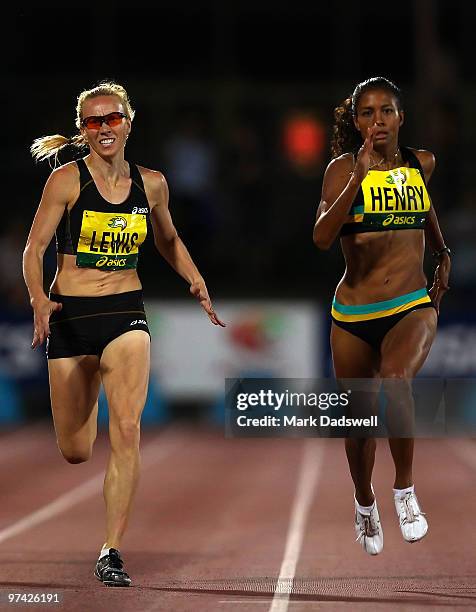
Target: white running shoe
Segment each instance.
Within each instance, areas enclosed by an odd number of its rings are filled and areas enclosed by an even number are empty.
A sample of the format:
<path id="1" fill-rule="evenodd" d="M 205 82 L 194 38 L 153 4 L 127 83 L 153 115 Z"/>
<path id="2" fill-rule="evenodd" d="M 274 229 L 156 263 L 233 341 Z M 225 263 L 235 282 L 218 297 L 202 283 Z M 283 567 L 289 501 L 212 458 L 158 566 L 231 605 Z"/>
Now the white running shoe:
<path id="1" fill-rule="evenodd" d="M 423 512 L 421 510 L 415 493 L 409 492 L 402 497 L 394 496 L 395 506 L 398 517 L 403 538 L 410 543 L 421 540 L 426 534 L 428 530 L 428 524 Z"/>
<path id="2" fill-rule="evenodd" d="M 360 541 L 360 543 L 364 549 L 368 554 L 375 555 L 379 554 L 383 549 L 383 530 L 380 522 L 376 499 L 375 499 L 369 515 L 360 513 L 357 508 L 357 503 L 355 500 L 355 531 L 357 536 L 356 541 Z"/>

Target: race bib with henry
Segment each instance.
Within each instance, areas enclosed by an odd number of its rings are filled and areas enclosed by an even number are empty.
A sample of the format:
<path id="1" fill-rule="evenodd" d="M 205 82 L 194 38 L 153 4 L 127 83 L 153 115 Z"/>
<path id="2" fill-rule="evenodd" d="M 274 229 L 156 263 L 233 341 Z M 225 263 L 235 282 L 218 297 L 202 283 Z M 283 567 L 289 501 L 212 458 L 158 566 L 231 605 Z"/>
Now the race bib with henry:
<path id="1" fill-rule="evenodd" d="M 431 205 L 427 190 L 418 168 L 401 167 L 387 172 L 381 171 L 369 171 L 362 183 L 361 187 L 364 199 L 363 205 L 359 203 L 351 208 L 349 222 L 369 226 L 383 230 L 388 229 L 423 229 L 426 217 Z"/>
<path id="2" fill-rule="evenodd" d="M 139 246 L 144 242 L 147 234 L 147 222 L 145 214 L 131 214 L 125 213 L 115 214 L 85 210 L 83 215 L 77 251 L 76 262 L 77 267 L 87 267 L 111 271 L 115 270 L 137 268 Z"/>

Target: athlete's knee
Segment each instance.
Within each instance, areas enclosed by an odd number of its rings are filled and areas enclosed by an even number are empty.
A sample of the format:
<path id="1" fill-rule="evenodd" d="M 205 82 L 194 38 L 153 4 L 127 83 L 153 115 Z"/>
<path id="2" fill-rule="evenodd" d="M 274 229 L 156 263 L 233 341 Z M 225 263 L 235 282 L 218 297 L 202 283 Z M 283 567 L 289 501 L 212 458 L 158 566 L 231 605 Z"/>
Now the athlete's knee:
<path id="1" fill-rule="evenodd" d="M 412 384 L 412 372 L 407 368 L 399 364 L 397 365 L 385 366 L 381 368 L 382 386 L 382 390 L 386 398 L 393 403 L 397 403 L 399 405 L 405 404 L 411 397 Z"/>
<path id="2" fill-rule="evenodd" d="M 92 455 L 93 443 L 89 444 L 76 445 L 58 440 L 57 441 L 58 447 L 64 459 L 69 463 L 73 464 L 77 464 L 85 462 L 89 460 Z"/>
<path id="3" fill-rule="evenodd" d="M 407 380 L 411 377 L 411 373 L 410 369 L 403 364 L 390 363 L 382 363 L 380 370 L 380 377 L 385 380 L 398 381 L 402 381 Z"/>
<path id="4" fill-rule="evenodd" d="M 60 451 L 63 457 L 68 463 L 73 464 L 77 464 L 82 463 L 87 461 L 91 458 L 92 454 L 92 449 L 88 450 L 82 450 L 64 449 L 60 447 Z"/>
<path id="5" fill-rule="evenodd" d="M 140 420 L 128 418 L 120 418 L 116 420 L 110 425 L 111 431 L 111 442 L 118 441 L 122 447 L 127 446 L 135 446 L 139 443 L 140 437 Z"/>

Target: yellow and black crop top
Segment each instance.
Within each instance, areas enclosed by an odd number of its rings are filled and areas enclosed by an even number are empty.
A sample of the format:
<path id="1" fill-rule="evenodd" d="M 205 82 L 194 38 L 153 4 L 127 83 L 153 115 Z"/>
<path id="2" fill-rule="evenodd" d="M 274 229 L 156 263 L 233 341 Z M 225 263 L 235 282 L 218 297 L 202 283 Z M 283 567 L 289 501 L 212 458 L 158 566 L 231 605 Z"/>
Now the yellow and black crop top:
<path id="1" fill-rule="evenodd" d="M 69 212 L 66 208 L 56 231 L 57 252 L 76 255 L 76 266 L 112 271 L 137 267 L 139 248 L 146 238 L 150 209 L 140 172 L 135 164 L 129 163 L 132 182 L 129 194 L 125 201 L 120 204 L 113 204 L 104 199 L 100 194 L 83 158 L 77 161 L 80 174 L 80 196 Z"/>
<path id="2" fill-rule="evenodd" d="M 370 170 L 362 182 L 356 197 L 350 209 L 348 218 L 342 227 L 340 235 L 345 235 L 366 232 L 407 229 L 424 229 L 427 215 L 430 209 L 431 203 L 421 165 L 415 154 L 408 147 L 400 147 L 403 163 L 409 163 L 409 167 L 403 166 L 387 171 Z"/>

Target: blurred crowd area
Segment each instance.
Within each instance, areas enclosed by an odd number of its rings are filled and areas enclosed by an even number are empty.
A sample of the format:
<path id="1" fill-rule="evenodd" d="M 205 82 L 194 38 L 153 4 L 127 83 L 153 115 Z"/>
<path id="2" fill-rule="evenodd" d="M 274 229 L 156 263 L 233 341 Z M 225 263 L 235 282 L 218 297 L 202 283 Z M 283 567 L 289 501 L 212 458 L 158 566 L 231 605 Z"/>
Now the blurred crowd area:
<path id="1" fill-rule="evenodd" d="M 126 152 L 126 159 L 163 172 L 169 184 L 171 213 L 179 233 L 207 281 L 212 296 L 219 298 L 246 298 L 250 297 L 303 298 L 329 302 L 344 267 L 338 241 L 329 252 L 318 251 L 312 241 L 312 231 L 321 190 L 323 174 L 330 159 L 330 142 L 334 107 L 351 89 L 350 82 L 339 86 L 296 88 L 289 84 L 232 94 L 224 85 L 218 93 L 206 92 L 164 98 L 161 93 L 166 84 L 150 90 L 142 85 L 132 84 L 128 87 L 137 112 Z M 436 157 L 436 168 L 430 184 L 430 191 L 446 241 L 453 251 L 452 285 L 445 304 L 458 310 L 475 291 L 476 281 L 472 264 L 475 260 L 475 188 L 469 161 L 475 153 L 462 145 L 461 128 L 465 106 L 443 94 L 421 102 L 412 89 L 405 91 L 405 123 L 400 134 L 403 145 L 432 150 Z M 14 165 L 9 172 L 17 189 L 14 203 L 19 215 L 11 215 L 2 228 L 0 237 L 1 251 L 12 265 L 4 269 L 0 279 L 0 290 L 6 303 L 27 306 L 20 269 L 21 256 L 29 227 L 40 198 L 44 182 L 51 171 L 47 161 L 35 166 L 28 153 L 29 140 L 25 140 L 17 154 L 23 163 Z M 139 270 L 148 296 L 161 298 L 187 296 L 186 286 L 156 253 L 151 235 L 141 254 Z M 31 126 L 31 138 L 48 133 L 73 134 L 74 99 L 69 97 L 70 107 L 55 103 L 51 119 L 42 122 L 42 128 Z M 51 281 L 55 267 L 54 243 L 45 256 L 45 286 Z M 60 153 L 60 162 L 64 163 L 88 153 L 71 147 Z M 429 253 L 427 264 L 428 278 L 432 278 L 434 263 Z M 48 100 L 39 97 L 39 106 L 47 106 Z"/>
<path id="2" fill-rule="evenodd" d="M 5 85 L 20 120 L 4 127 L 10 146 L 2 151 L 9 176 L 7 197 L 14 202 L 15 212 L 0 229 L 0 241 L 13 265 L 0 276 L 0 292 L 7 301 L 26 303 L 20 272 L 21 252 L 50 167 L 44 162 L 36 167 L 27 151 L 34 138 L 47 134 L 75 135 L 74 114 L 77 94 L 106 78 L 115 79 L 126 87 L 137 112 L 126 153 L 126 159 L 163 172 L 169 182 L 171 211 L 178 230 L 210 286 L 212 297 L 265 297 L 308 298 L 328 303 L 344 267 L 338 243 L 328 252 L 317 252 L 311 237 L 324 171 L 329 160 L 334 107 L 351 93 L 356 83 L 372 76 L 386 76 L 402 88 L 406 116 L 400 139 L 404 145 L 432 150 L 438 162 L 429 188 L 448 244 L 454 250 L 452 287 L 446 301 L 448 307 L 460 308 L 475 292 L 474 258 L 475 188 L 474 182 L 476 123 L 471 119 L 476 98 L 473 61 L 473 5 L 462 0 L 404 0 L 391 17 L 391 30 L 399 33 L 393 45 L 374 30 L 376 13 L 368 3 L 343 0 L 339 3 L 302 1 L 296 5 L 278 1 L 221 3 L 210 0 L 132 6 L 119 0 L 99 1 L 85 23 L 94 24 L 98 15 L 107 15 L 107 27 L 84 27 L 78 40 L 71 36 L 72 12 L 62 5 L 48 12 L 35 5 L 9 8 L 12 14 L 0 45 L 4 45 Z M 155 253 L 151 239 L 141 255 L 140 272 L 147 294 L 157 298 L 186 296 L 186 287 Z M 45 282 L 50 282 L 55 269 L 53 248 L 46 255 Z M 66 149 L 59 159 L 64 163 L 86 152 Z M 40 47 L 38 33 L 54 36 L 55 45 Z M 428 277 L 433 274 L 431 258 L 428 262 Z"/>

